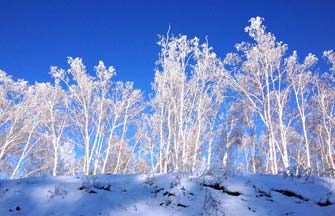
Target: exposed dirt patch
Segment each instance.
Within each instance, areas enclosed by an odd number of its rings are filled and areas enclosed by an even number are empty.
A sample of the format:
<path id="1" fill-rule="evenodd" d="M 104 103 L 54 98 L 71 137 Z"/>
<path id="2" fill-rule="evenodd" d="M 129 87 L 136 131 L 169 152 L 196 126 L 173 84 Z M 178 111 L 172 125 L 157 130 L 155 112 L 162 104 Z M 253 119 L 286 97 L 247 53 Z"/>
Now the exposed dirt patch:
<path id="1" fill-rule="evenodd" d="M 272 191 L 278 192 L 286 196 L 290 197 L 294 197 L 304 201 L 308 201 L 310 200 L 300 195 L 288 190 L 275 189 L 275 190 Z"/>
<path id="2" fill-rule="evenodd" d="M 163 205 L 168 206 L 173 202 L 171 200 L 167 200 L 164 202 L 160 203 L 160 206 L 165 206 Z"/>
<path id="3" fill-rule="evenodd" d="M 91 187 L 90 187 L 83 185 L 79 187 L 78 190 L 83 190 L 89 193 L 94 193 L 92 194 L 98 193 L 94 190 L 97 189 L 95 190 L 100 190 L 111 191 L 111 185 L 95 185 Z"/>
<path id="4" fill-rule="evenodd" d="M 335 203 L 330 202 L 328 198 L 325 202 L 321 202 L 321 201 L 316 204 L 320 206 L 323 207 L 332 205 Z"/>
<path id="5" fill-rule="evenodd" d="M 189 206 L 179 203 L 176 205 L 179 207 L 187 208 Z"/>
<path id="6" fill-rule="evenodd" d="M 163 193 L 163 196 L 169 196 L 167 197 L 174 196 L 176 195 L 173 193 L 171 193 L 167 191 Z"/>
<path id="7" fill-rule="evenodd" d="M 231 191 L 224 187 L 225 186 L 221 186 L 217 183 L 213 184 L 204 184 L 206 183 L 202 184 L 202 186 L 211 188 L 216 190 L 220 190 L 229 195 L 233 196 L 237 196 L 241 195 L 241 193 L 236 191 Z"/>

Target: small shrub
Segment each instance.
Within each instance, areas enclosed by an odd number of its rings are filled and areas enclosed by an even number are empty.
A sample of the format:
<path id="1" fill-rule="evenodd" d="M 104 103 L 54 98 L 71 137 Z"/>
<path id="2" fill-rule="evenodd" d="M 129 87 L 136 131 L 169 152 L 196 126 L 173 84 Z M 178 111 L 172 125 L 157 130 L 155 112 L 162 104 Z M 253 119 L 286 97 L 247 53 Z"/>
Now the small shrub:
<path id="1" fill-rule="evenodd" d="M 57 185 L 55 186 L 53 191 L 51 190 L 47 191 L 49 192 L 49 198 L 53 199 L 53 198 L 57 197 L 61 197 L 63 200 L 64 198 L 67 194 L 68 193 L 65 189 L 63 185 Z"/>

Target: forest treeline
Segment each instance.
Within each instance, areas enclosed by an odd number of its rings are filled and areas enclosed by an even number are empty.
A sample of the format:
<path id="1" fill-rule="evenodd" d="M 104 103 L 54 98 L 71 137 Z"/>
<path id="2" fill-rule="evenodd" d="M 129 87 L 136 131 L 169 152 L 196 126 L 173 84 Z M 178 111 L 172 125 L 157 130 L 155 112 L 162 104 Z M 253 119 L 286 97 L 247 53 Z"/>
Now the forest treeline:
<path id="1" fill-rule="evenodd" d="M 0 70 L 0 178 L 15 178 L 44 175 L 60 175 L 148 172 L 163 173 L 181 171 L 196 172 L 214 169 L 232 170 L 249 173 L 264 173 L 277 174 L 294 168 L 307 171 L 311 174 L 323 176 L 335 176 L 335 54 L 333 50 L 325 51 L 320 59 L 312 53 L 300 58 L 295 50 L 289 54 L 287 45 L 277 41 L 273 34 L 266 31 L 262 17 L 251 18 L 245 31 L 250 37 L 250 41 L 237 43 L 235 51 L 220 58 L 209 45 L 207 40 L 203 43 L 197 38 L 189 38 L 184 35 L 174 36 L 168 33 L 165 37 L 161 35 L 158 43 L 160 47 L 151 94 L 147 97 L 130 82 L 115 81 L 115 70 L 112 66 L 107 67 L 101 60 L 95 68 L 95 74 L 89 73 L 80 58 L 68 58 L 69 69 L 50 67 L 51 82 L 30 84 L 24 80 L 16 79 Z M 329 69 L 321 71 L 320 66 L 326 63 Z"/>

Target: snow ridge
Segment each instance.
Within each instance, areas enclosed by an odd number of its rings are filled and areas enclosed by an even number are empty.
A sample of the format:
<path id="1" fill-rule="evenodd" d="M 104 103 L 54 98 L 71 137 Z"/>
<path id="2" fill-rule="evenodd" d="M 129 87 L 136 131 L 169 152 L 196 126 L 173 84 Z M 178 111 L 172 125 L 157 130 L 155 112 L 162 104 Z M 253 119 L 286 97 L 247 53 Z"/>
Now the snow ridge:
<path id="1" fill-rule="evenodd" d="M 151 175 L 140 174 L 136 175 L 104 175 L 73 177 L 44 177 L 13 180 L 0 180 L 0 215 L 25 215 L 30 216 L 55 215 L 79 215 L 83 216 L 98 215 L 122 215 L 126 216 L 137 215 L 163 215 L 175 215 L 179 216 L 190 215 L 229 215 L 233 216 L 244 215 L 334 215 L 335 209 L 335 180 L 326 178 L 314 177 L 296 178 L 268 175 L 255 175 L 235 176 L 220 178 L 214 178 L 210 176 L 192 177 L 180 174 L 172 173 L 173 174 Z"/>

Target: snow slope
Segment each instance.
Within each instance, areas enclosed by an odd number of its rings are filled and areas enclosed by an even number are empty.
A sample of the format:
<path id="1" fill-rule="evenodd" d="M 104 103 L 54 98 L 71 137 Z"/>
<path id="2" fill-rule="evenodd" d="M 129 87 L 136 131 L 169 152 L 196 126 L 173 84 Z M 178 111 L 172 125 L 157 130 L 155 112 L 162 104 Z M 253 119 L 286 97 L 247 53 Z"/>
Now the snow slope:
<path id="1" fill-rule="evenodd" d="M 48 215 L 73 215 L 80 216 L 105 215 L 126 216 L 137 215 L 156 216 L 175 215 L 179 216 L 186 215 L 276 215 L 335 215 L 335 181 L 330 179 L 313 177 L 305 178 L 290 178 L 281 176 L 259 175 L 253 175 L 217 178 L 207 176 L 197 177 L 189 177 L 178 174 L 171 174 L 150 176 L 144 175 L 106 175 L 75 177 L 46 177 L 11 180 L 0 180 L 0 215 L 29 215 L 33 216 Z"/>

